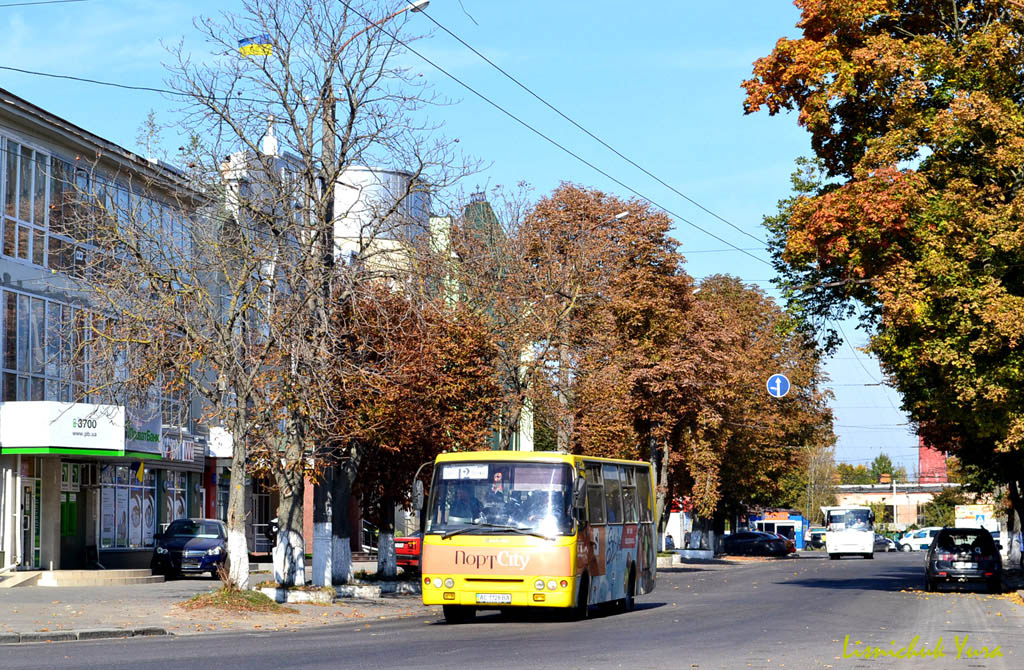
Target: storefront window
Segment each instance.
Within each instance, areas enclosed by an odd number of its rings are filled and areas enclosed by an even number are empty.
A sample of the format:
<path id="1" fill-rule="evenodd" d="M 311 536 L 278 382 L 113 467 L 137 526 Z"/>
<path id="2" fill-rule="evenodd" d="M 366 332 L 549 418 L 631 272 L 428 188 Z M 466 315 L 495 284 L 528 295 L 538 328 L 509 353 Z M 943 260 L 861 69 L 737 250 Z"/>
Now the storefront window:
<path id="1" fill-rule="evenodd" d="M 156 496 L 155 475 L 152 470 L 144 467 L 142 481 L 138 479 L 138 465 L 103 465 L 100 472 L 101 494 L 101 535 L 100 546 L 104 549 L 134 549 L 152 546 L 156 523 Z"/>
<path id="2" fill-rule="evenodd" d="M 165 497 L 165 512 L 164 521 L 167 523 L 180 518 L 186 518 L 185 498 L 186 484 L 186 476 L 184 472 L 180 472 L 168 471 L 165 480 L 168 484 Z"/>

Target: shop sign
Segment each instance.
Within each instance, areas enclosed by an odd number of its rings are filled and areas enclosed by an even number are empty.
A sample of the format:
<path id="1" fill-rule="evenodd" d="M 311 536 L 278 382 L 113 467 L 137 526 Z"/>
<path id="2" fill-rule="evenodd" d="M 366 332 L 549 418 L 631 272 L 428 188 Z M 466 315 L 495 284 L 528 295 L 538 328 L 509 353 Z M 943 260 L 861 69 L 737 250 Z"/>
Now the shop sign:
<path id="1" fill-rule="evenodd" d="M 161 455 L 166 460 L 186 462 L 193 463 L 195 455 L 195 441 L 190 439 L 184 439 L 173 437 L 166 437 L 162 440 L 161 447 Z"/>
<path id="2" fill-rule="evenodd" d="M 210 434 L 209 441 L 209 450 L 210 456 L 217 458 L 231 458 L 233 454 L 233 441 L 232 436 L 229 431 L 222 427 L 212 426 L 209 430 Z"/>
<path id="3" fill-rule="evenodd" d="M 126 415 L 125 436 L 126 450 L 130 451 L 156 454 L 161 452 L 161 428 L 162 420 L 158 405 L 151 404 L 147 407 L 142 409 L 126 409 Z"/>
<path id="4" fill-rule="evenodd" d="M 149 454 L 160 454 L 160 433 L 161 427 L 159 414 L 146 419 L 137 413 L 128 411 L 125 423 L 125 450 L 132 452 L 141 452 Z"/>
<path id="5" fill-rule="evenodd" d="M 21 448 L 63 448 L 68 449 L 116 451 L 123 452 L 125 445 L 125 425 L 124 408 L 119 406 L 78 403 L 71 404 L 52 401 L 19 401 L 0 404 L 0 446 L 6 449 Z"/>

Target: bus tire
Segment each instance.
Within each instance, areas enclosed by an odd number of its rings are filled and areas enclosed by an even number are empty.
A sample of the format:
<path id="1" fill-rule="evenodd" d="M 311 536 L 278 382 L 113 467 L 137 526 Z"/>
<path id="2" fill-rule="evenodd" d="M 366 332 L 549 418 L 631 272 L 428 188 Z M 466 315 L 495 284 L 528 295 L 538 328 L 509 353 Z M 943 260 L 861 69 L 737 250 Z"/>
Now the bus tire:
<path id="1" fill-rule="evenodd" d="M 443 605 L 443 613 L 447 624 L 460 624 L 465 623 L 473 619 L 476 613 L 475 608 L 471 606 L 453 605 Z"/>
<path id="2" fill-rule="evenodd" d="M 866 553 L 863 555 L 865 559 L 872 559 L 874 558 L 873 553 Z"/>
<path id="3" fill-rule="evenodd" d="M 585 573 L 581 578 L 580 585 L 577 596 L 576 602 L 571 612 L 572 619 L 580 621 L 588 618 L 589 612 L 589 577 Z"/>
<path id="4" fill-rule="evenodd" d="M 635 566 L 631 566 L 628 578 L 627 579 L 626 592 L 622 608 L 624 612 L 630 612 L 634 610 L 635 606 L 636 584 L 636 577 Z"/>
<path id="5" fill-rule="evenodd" d="M 829 559 L 832 560 L 838 560 L 840 557 L 840 555 L 836 553 L 829 553 Z"/>

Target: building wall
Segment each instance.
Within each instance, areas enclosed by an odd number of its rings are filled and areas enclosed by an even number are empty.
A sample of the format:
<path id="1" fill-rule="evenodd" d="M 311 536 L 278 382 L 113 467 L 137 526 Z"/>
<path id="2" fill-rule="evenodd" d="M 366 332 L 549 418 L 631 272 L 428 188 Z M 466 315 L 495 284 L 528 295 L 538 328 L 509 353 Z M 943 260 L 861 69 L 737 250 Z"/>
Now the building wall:
<path id="1" fill-rule="evenodd" d="M 106 207 L 122 211 L 141 210 L 167 224 L 167 204 L 175 194 L 137 189 L 157 176 L 166 184 L 175 182 L 170 172 L 0 89 L 0 400 L 8 407 L 27 401 L 83 403 L 85 383 L 95 378 L 87 357 L 74 357 L 74 350 L 89 337 L 90 296 L 77 283 L 95 251 L 87 231 L 76 225 L 81 192 L 104 194 Z M 65 472 L 99 471 L 104 465 L 137 473 L 140 460 L 127 453 L 121 457 L 99 456 L 84 447 L 62 448 L 64 453 L 47 443 L 38 445 L 44 454 L 22 457 L 17 447 L 0 443 L 0 482 L 7 491 L 0 493 L 0 569 L 17 560 L 31 567 L 77 567 L 85 562 L 86 547 L 98 548 L 101 558 L 110 517 L 122 514 L 132 520 L 131 510 L 111 504 L 102 507 L 104 483 L 67 482 Z M 23 484 L 32 484 L 38 491 L 39 555 L 27 556 L 20 531 Z M 114 546 L 102 561 L 106 567 L 147 567 L 152 545 L 141 535 L 136 547 Z M 181 398 L 158 398 L 158 406 L 175 411 L 174 418 L 155 416 L 156 425 L 172 426 L 174 437 L 194 438 L 194 425 Z M 153 445 L 145 471 L 192 469 L 190 464 L 161 462 L 158 442 Z M 197 490 L 188 474 L 183 478 L 188 513 L 196 510 Z M 131 441 L 120 435 L 118 445 L 106 445 L 103 450 L 122 453 Z M 184 225 L 178 217 L 171 217 L 170 235 Z M 130 485 L 109 482 L 110 487 Z"/>
<path id="2" fill-rule="evenodd" d="M 946 457 L 944 453 L 926 444 L 923 438 L 919 438 L 919 467 L 918 465 L 920 483 L 944 483 L 948 481 L 946 462 Z"/>

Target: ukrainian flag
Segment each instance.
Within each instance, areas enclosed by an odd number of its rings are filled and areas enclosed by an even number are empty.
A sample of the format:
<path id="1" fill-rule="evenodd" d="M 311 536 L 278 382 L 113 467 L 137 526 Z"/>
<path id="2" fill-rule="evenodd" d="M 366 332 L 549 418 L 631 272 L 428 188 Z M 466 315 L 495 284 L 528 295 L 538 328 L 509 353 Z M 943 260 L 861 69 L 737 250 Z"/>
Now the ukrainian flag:
<path id="1" fill-rule="evenodd" d="M 238 40 L 238 45 L 240 53 L 244 56 L 270 56 L 272 53 L 272 41 L 269 33 Z"/>

